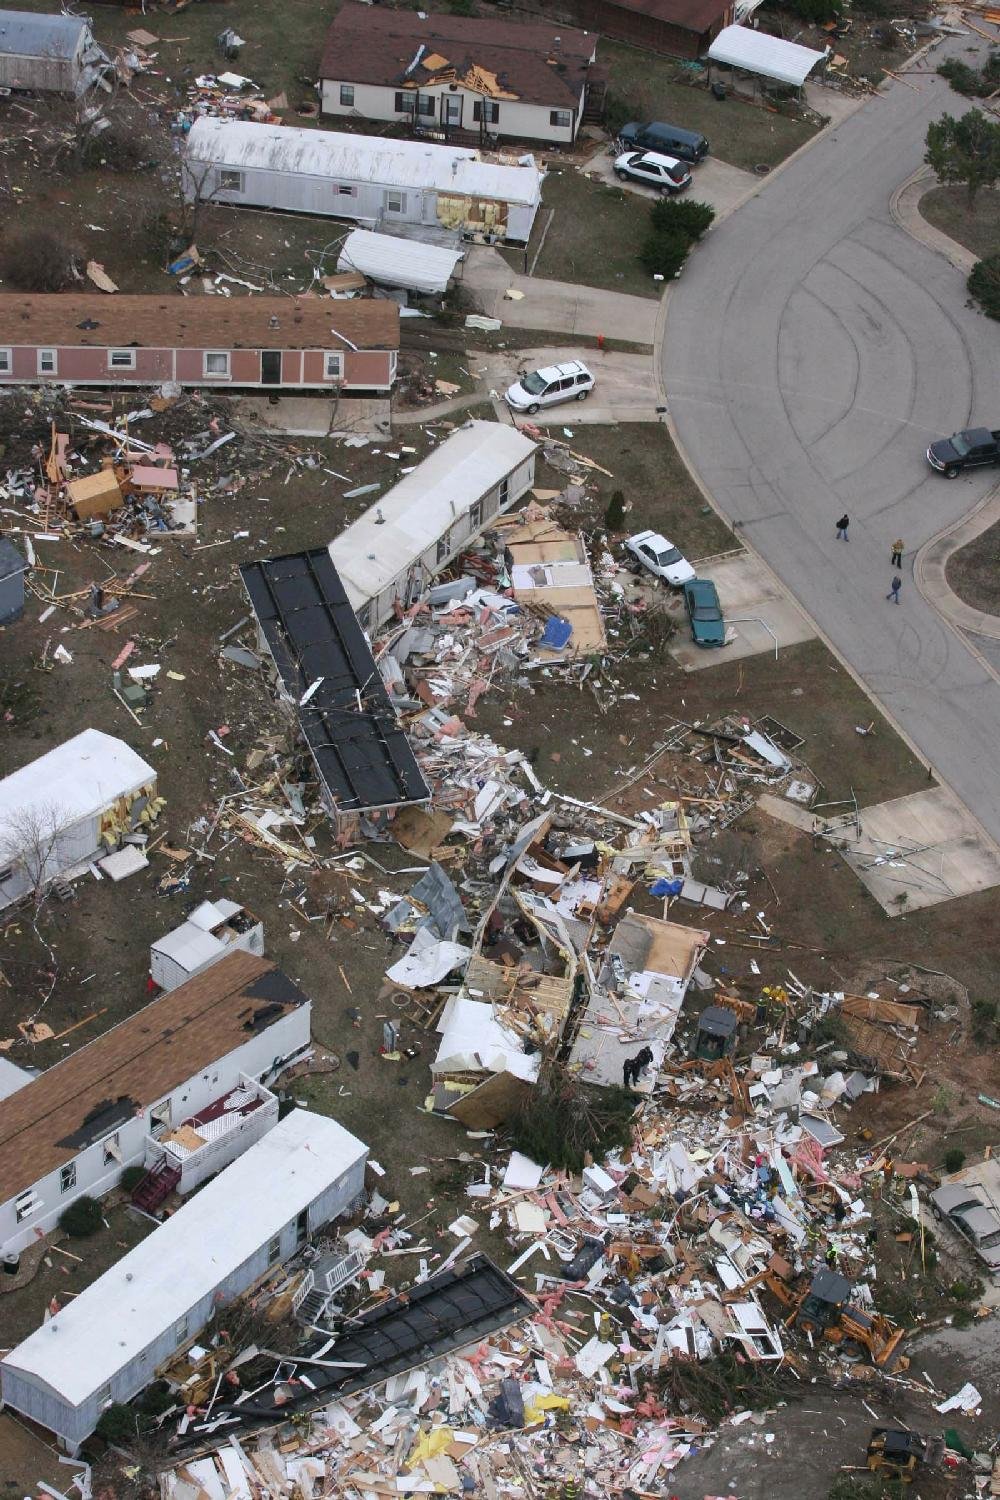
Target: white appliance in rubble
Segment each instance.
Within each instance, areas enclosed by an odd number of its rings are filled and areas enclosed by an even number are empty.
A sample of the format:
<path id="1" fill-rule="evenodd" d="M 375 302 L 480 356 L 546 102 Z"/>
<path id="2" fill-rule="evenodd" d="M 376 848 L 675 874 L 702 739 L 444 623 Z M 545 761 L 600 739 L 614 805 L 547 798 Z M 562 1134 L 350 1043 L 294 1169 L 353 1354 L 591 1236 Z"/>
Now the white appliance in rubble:
<path id="1" fill-rule="evenodd" d="M 203 902 L 191 912 L 185 922 L 151 945 L 150 972 L 153 981 L 164 991 L 170 991 L 209 967 L 230 952 L 241 950 L 263 957 L 264 945 L 263 923 L 230 899 Z"/>

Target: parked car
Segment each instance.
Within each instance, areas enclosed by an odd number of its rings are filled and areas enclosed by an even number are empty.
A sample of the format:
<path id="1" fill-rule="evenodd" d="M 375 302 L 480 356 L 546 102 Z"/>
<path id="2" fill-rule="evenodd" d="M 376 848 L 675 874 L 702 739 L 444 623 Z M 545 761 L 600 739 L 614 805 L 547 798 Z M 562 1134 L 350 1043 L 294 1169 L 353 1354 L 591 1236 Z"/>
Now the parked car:
<path id="1" fill-rule="evenodd" d="M 695 570 L 678 549 L 662 535 L 651 530 L 645 530 L 627 539 L 624 545 L 640 565 L 673 587 L 680 587 L 696 575 Z"/>
<path id="2" fill-rule="evenodd" d="M 950 478 L 956 477 L 966 468 L 1000 463 L 1000 430 L 994 432 L 984 428 L 962 430 L 946 439 L 932 443 L 927 450 L 927 459 L 930 465 Z"/>
<path id="3" fill-rule="evenodd" d="M 533 414 L 542 407 L 573 399 L 585 400 L 595 385 L 595 379 L 585 364 L 579 361 L 571 361 L 559 365 L 543 368 L 525 374 L 506 391 L 505 400 L 513 410 Z"/>
<path id="4" fill-rule="evenodd" d="M 725 624 L 716 588 L 711 580 L 694 577 L 683 584 L 683 592 L 693 640 L 700 647 L 722 647 L 725 643 Z"/>
<path id="5" fill-rule="evenodd" d="M 994 1275 L 1000 1273 L 1000 1213 L 976 1186 L 953 1183 L 945 1185 L 931 1193 L 929 1199 L 933 1215 L 939 1220 L 946 1220 L 968 1240 L 977 1256 Z"/>
<path id="6" fill-rule="evenodd" d="M 705 136 L 698 132 L 692 131 L 663 122 L 642 123 L 633 121 L 625 125 L 619 134 L 622 144 L 630 149 L 641 149 L 666 154 L 695 164 L 709 154 L 709 142 Z"/>
<path id="7" fill-rule="evenodd" d="M 679 193 L 689 187 L 692 179 L 689 169 L 678 159 L 651 151 L 625 152 L 614 160 L 614 171 L 619 180 L 633 179 L 666 194 Z"/>

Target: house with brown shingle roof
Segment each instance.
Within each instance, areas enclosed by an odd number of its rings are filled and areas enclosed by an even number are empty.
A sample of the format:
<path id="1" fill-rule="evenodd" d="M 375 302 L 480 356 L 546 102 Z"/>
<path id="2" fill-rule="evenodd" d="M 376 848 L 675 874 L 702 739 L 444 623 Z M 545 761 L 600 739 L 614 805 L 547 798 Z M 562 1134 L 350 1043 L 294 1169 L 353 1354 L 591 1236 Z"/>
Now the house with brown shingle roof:
<path id="1" fill-rule="evenodd" d="M 322 112 L 329 116 L 404 123 L 449 140 L 472 133 L 492 137 L 566 145 L 575 141 L 586 105 L 596 56 L 597 34 L 546 21 L 522 21 L 383 9 L 346 1 L 328 30 L 320 71 Z"/>
<path id="2" fill-rule="evenodd" d="M 170 383 L 191 387 L 335 390 L 354 396 L 387 392 L 394 382 L 399 341 L 398 307 L 388 299 L 332 300 L 326 297 L 218 297 L 80 293 L 0 296 L 0 384 L 143 386 Z"/>
<path id="3" fill-rule="evenodd" d="M 151 1179 L 141 1204 L 152 1210 L 172 1188 L 185 1193 L 236 1158 L 277 1122 L 278 1102 L 266 1083 L 309 1050 L 311 1002 L 271 961 L 238 951 L 128 1017 L 123 1022 L 0 1100 L 0 1257 L 14 1257 L 54 1227 L 64 1209 L 83 1194 L 99 1198 L 117 1185 L 126 1166 L 146 1165 Z"/>

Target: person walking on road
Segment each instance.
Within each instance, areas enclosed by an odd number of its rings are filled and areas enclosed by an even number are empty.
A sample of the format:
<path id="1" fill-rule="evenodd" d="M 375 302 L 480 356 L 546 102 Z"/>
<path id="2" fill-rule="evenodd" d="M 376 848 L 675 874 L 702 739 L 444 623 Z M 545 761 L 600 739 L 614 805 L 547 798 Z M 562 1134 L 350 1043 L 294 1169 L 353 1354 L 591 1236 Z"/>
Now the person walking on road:
<path id="1" fill-rule="evenodd" d="M 902 555 L 904 548 L 904 544 L 901 539 L 897 539 L 892 545 L 891 560 L 891 566 L 894 568 L 902 568 Z"/>
<path id="2" fill-rule="evenodd" d="M 890 592 L 886 597 L 887 600 L 891 599 L 898 605 L 900 601 L 900 593 L 902 580 L 900 576 L 897 574 L 893 576 L 890 588 Z"/>
<path id="3" fill-rule="evenodd" d="M 836 535 L 837 539 L 848 540 L 849 515 L 845 512 L 836 524 Z"/>

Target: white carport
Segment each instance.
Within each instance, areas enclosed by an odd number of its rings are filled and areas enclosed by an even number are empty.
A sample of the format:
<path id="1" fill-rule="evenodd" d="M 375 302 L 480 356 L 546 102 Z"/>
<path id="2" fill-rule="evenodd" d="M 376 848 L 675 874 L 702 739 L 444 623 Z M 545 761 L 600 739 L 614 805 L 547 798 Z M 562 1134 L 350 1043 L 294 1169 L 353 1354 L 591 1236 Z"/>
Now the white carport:
<path id="1" fill-rule="evenodd" d="M 709 61 L 754 74 L 787 85 L 800 88 L 814 68 L 828 57 L 830 51 L 820 52 L 741 25 L 733 25 L 723 29 L 711 44 L 708 53 Z"/>
<path id="2" fill-rule="evenodd" d="M 400 288 L 424 295 L 439 295 L 444 293 L 459 261 L 464 258 L 462 252 L 382 233 L 357 228 L 347 236 L 341 248 L 337 265 L 338 271 L 358 271 L 377 284 Z"/>

